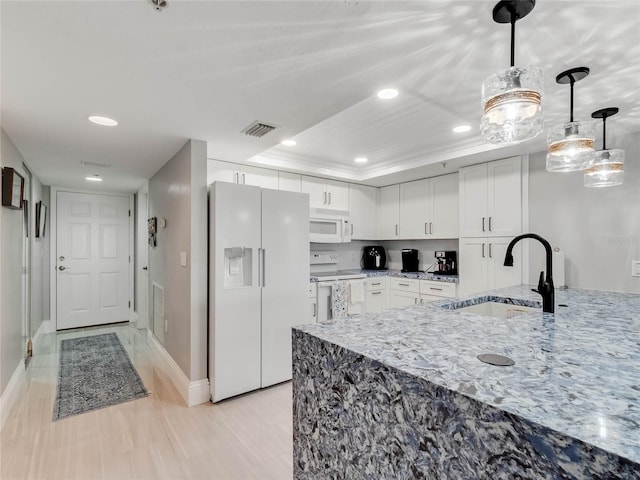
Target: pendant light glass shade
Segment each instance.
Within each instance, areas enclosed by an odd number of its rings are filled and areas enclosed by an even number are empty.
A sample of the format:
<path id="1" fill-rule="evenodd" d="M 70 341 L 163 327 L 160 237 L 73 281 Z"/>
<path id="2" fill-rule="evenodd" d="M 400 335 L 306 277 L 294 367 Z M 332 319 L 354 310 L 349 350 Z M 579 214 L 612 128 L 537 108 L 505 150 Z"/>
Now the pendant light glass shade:
<path id="1" fill-rule="evenodd" d="M 483 115 L 481 119 L 480 130 L 483 137 L 487 142 L 498 144 L 508 144 L 517 143 L 534 138 L 543 130 L 543 121 L 541 101 L 543 90 L 543 75 L 542 70 L 536 67 L 514 67 L 515 35 L 515 23 L 532 11 L 535 5 L 535 0 L 502 0 L 493 8 L 493 18 L 496 23 L 511 23 L 511 67 L 488 78 L 482 84 L 482 97 Z"/>
<path id="2" fill-rule="evenodd" d="M 593 165 L 594 157 L 594 146 L 596 130 L 596 122 L 569 122 L 561 125 L 557 125 L 551 129 L 548 134 L 548 151 L 546 163 L 546 170 L 554 172 L 563 172 L 582 171 Z"/>
<path id="3" fill-rule="evenodd" d="M 493 75 L 484 81 L 482 88 L 482 100 L 484 111 L 481 121 L 480 130 L 485 140 L 491 143 L 502 144 L 515 143 L 531 139 L 538 135 L 543 130 L 543 119 L 541 102 L 543 77 L 542 70 L 536 67 L 523 68 L 519 67 L 512 67 L 502 72 Z"/>
<path id="4" fill-rule="evenodd" d="M 574 83 L 589 75 L 589 67 L 577 67 L 560 73 L 556 78 L 556 82 L 560 84 L 570 84 L 571 99 L 570 108 L 570 118 L 569 122 L 551 128 L 548 134 L 548 153 L 546 159 L 546 170 L 553 172 L 563 172 L 582 171 L 593 165 L 594 159 L 594 150 L 593 146 L 595 141 L 596 125 L 593 121 L 581 122 L 574 121 L 573 115 Z"/>
<path id="5" fill-rule="evenodd" d="M 625 152 L 621 149 L 606 149 L 606 118 L 614 115 L 618 112 L 618 108 L 614 107 L 609 107 L 592 113 L 592 118 L 602 118 L 603 122 L 603 149 L 599 151 L 595 152 L 595 157 L 594 164 L 586 170 L 584 177 L 584 185 L 587 187 L 605 187 L 621 185 L 624 180 L 624 168 Z"/>
<path id="6" fill-rule="evenodd" d="M 603 150 L 595 152 L 595 164 L 587 169 L 584 176 L 584 187 L 605 187 L 621 185 L 624 181 L 624 168 L 625 152 L 621 149 L 612 149 L 608 150 Z"/>

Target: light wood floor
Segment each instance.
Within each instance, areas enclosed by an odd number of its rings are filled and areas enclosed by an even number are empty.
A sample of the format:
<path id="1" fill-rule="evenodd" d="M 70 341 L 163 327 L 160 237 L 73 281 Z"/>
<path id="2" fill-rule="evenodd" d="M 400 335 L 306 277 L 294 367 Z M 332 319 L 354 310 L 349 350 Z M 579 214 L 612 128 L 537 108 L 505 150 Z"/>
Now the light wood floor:
<path id="1" fill-rule="evenodd" d="M 23 401 L 14 407 L 0 435 L 0 476 L 3 480 L 16 479 L 83 479 L 292 479 L 292 407 L 290 382 L 218 403 L 187 408 L 171 383 L 150 361 L 150 353 L 146 343 L 146 334 L 130 326 L 117 326 L 46 335 L 37 347 L 27 370 L 27 384 L 22 393 Z M 52 422 L 52 415 L 57 383 L 58 361 L 58 347 L 60 339 L 116 331 L 150 394 L 146 398 Z"/>

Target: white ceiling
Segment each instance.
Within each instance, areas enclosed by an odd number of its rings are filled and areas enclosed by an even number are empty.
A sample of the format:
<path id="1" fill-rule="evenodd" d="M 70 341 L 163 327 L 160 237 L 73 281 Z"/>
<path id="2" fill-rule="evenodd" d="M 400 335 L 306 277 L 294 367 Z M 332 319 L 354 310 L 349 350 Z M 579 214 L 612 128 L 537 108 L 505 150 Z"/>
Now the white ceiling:
<path id="1" fill-rule="evenodd" d="M 495 1 L 471 0 L 375 1 L 198 1 L 168 0 L 169 7 L 158 13 L 147 0 L 113 1 L 0 1 L 1 33 L 1 125 L 44 184 L 88 188 L 84 176 L 97 173 L 106 179 L 99 188 L 132 192 L 157 171 L 189 138 L 207 141 L 209 158 L 268 166 L 378 185 L 456 170 L 462 164 L 545 150 L 546 134 L 516 147 L 499 148 L 484 143 L 478 134 L 481 83 L 486 77 L 509 66 L 509 25 L 493 23 L 491 14 Z M 591 75 L 575 85 L 575 119 L 585 121 L 593 110 L 617 105 L 621 113 L 607 121 L 608 141 L 620 134 L 640 131 L 640 3 L 636 0 L 539 0 L 531 14 L 516 24 L 516 65 L 540 65 L 545 71 L 545 127 L 569 120 L 569 86 L 555 84 L 555 75 L 574 66 L 590 66 Z M 240 131 L 256 120 L 280 126 L 259 140 Z M 116 128 L 97 127 L 85 119 L 91 114 L 108 115 L 120 121 Z M 381 101 L 375 92 L 389 85 L 401 90 L 396 100 Z M 454 134 L 451 127 L 465 122 L 474 126 L 468 134 Z M 298 140 L 295 148 L 278 145 L 284 137 Z M 354 156 L 368 156 L 368 164 L 355 165 Z M 105 164 L 109 167 L 91 166 L 82 162 Z"/>

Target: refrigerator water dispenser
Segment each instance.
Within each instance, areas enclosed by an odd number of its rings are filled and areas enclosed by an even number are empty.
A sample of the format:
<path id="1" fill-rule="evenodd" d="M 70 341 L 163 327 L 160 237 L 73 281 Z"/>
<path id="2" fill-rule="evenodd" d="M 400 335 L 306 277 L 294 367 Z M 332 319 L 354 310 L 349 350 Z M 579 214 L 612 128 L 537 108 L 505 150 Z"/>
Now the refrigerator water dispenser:
<path id="1" fill-rule="evenodd" d="M 225 289 L 231 288 L 248 287 L 252 286 L 252 249 L 243 247 L 224 248 L 224 259 L 225 263 L 224 284 Z"/>

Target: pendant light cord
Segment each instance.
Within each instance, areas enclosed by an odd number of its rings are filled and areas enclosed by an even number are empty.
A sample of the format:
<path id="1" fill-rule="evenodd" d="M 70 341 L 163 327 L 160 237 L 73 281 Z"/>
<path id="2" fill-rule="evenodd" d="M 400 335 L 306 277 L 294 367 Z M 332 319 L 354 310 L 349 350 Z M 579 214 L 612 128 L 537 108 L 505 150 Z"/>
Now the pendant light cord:
<path id="1" fill-rule="evenodd" d="M 509 7 L 511 18 L 511 53 L 510 51 L 511 57 L 510 59 L 511 63 L 511 67 L 515 67 L 515 29 L 516 17 L 516 13 L 513 8 Z"/>
<path id="2" fill-rule="evenodd" d="M 572 74 L 569 76 L 570 82 L 570 122 L 574 122 L 574 117 L 573 113 L 574 109 L 574 88 L 575 80 Z"/>
<path id="3" fill-rule="evenodd" d="M 602 151 L 606 150 L 606 116 L 607 115 L 603 116 L 603 146 Z"/>

